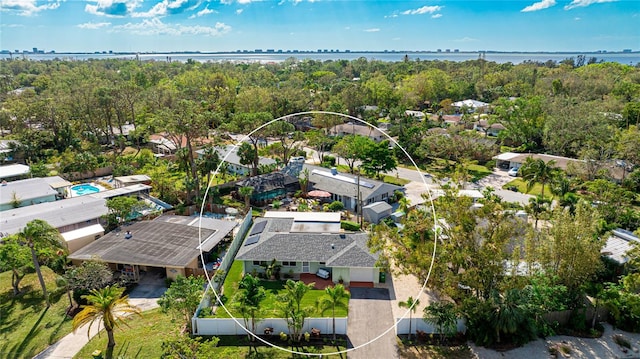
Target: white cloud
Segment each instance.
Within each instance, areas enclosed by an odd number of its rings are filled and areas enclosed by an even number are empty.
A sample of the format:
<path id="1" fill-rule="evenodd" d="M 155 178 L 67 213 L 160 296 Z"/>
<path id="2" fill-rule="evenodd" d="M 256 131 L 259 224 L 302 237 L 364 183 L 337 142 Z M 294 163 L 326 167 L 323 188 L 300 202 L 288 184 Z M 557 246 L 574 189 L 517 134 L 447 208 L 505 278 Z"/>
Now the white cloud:
<path id="1" fill-rule="evenodd" d="M 378 32 L 381 30 L 378 28 L 369 28 L 371 29 L 366 29 L 363 31 L 368 32 Z"/>
<path id="2" fill-rule="evenodd" d="M 348 30 L 352 29 L 351 28 L 350 26 L 347 26 L 343 29 Z"/>
<path id="3" fill-rule="evenodd" d="M 586 7 L 593 4 L 600 3 L 616 2 L 618 0 L 573 0 L 572 2 L 564 7 L 565 10 L 569 10 L 578 7 Z"/>
<path id="4" fill-rule="evenodd" d="M 237 9 L 236 12 L 237 15 L 240 15 L 243 11 L 243 9 Z"/>
<path id="5" fill-rule="evenodd" d="M 193 15 L 189 16 L 189 19 L 193 19 L 197 17 L 201 17 L 212 13 L 216 13 L 216 11 L 208 8 L 206 8 L 199 11 L 195 14 L 191 14 Z"/>
<path id="6" fill-rule="evenodd" d="M 22 24 L 1 24 L 0 26 L 3 27 L 15 28 L 19 28 L 26 27 Z"/>
<path id="7" fill-rule="evenodd" d="M 149 10 L 145 12 L 135 13 L 132 14 L 132 17 L 154 17 L 177 14 L 181 13 L 187 10 L 193 10 L 200 5 L 200 0 L 164 0 L 155 5 Z"/>
<path id="8" fill-rule="evenodd" d="M 433 19 L 439 18 L 443 16 L 441 13 L 439 13 L 432 15 L 431 18 L 435 18 Z"/>
<path id="9" fill-rule="evenodd" d="M 171 35 L 175 36 L 186 35 L 196 35 L 219 36 L 223 35 L 231 31 L 231 27 L 223 23 L 217 22 L 214 27 L 204 26 L 186 26 L 178 24 L 166 24 L 157 18 L 145 19 L 139 23 L 128 23 L 123 25 L 113 26 L 113 32 L 129 32 L 138 35 Z"/>
<path id="10" fill-rule="evenodd" d="M 575 21 L 579 21 L 582 19 L 579 17 L 575 17 L 574 19 Z"/>
<path id="11" fill-rule="evenodd" d="M 89 3 L 96 3 L 94 4 L 87 4 L 84 11 L 94 15 L 112 17 L 122 17 L 131 13 L 142 3 L 142 0 L 88 0 Z"/>
<path id="12" fill-rule="evenodd" d="M 393 15 L 384 16 L 384 18 L 396 18 L 399 16 L 396 14 L 391 14 Z"/>
<path id="13" fill-rule="evenodd" d="M 424 6 L 422 7 L 417 9 L 411 10 L 407 10 L 401 13 L 404 15 L 420 15 L 429 13 L 431 14 L 441 10 L 444 6 Z"/>
<path id="14" fill-rule="evenodd" d="M 39 0 L 0 0 L 0 11 L 4 11 L 13 12 L 20 16 L 30 16 L 35 14 L 41 11 L 48 10 L 52 10 L 57 9 L 60 5 L 60 0 L 43 2 Z"/>
<path id="15" fill-rule="evenodd" d="M 543 0 L 538 2 L 537 2 L 522 9 L 521 12 L 530 12 L 542 10 L 553 6 L 556 5 L 556 0 Z"/>
<path id="16" fill-rule="evenodd" d="M 98 29 L 109 26 L 112 24 L 109 22 L 102 22 L 98 23 L 89 22 L 85 23 L 76 25 L 78 27 L 84 29 Z"/>
<path id="17" fill-rule="evenodd" d="M 474 42 L 479 40 L 474 38 L 468 37 L 462 37 L 464 38 L 453 40 L 456 42 Z"/>

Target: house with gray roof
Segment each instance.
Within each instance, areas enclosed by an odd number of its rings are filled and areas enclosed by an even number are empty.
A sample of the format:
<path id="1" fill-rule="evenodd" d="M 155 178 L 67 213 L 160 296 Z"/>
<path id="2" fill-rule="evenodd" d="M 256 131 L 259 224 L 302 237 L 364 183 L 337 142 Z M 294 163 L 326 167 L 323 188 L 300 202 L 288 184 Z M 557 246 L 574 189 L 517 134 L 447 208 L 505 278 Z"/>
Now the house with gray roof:
<path id="1" fill-rule="evenodd" d="M 221 220 L 210 218 L 204 218 L 167 215 L 159 217 L 153 220 L 136 222 L 109 233 L 73 253 L 68 257 L 76 264 L 97 258 L 107 263 L 121 275 L 129 277 L 134 281 L 138 278 L 141 271 L 165 272 L 168 278 L 175 278 L 179 275 L 187 276 L 191 274 L 198 274 L 204 266 L 201 260 L 201 252 L 206 264 L 218 259 L 211 258 L 211 254 L 218 244 L 225 239 L 230 239 L 233 230 L 238 224 L 234 221 Z"/>
<path id="2" fill-rule="evenodd" d="M 257 218 L 239 250 L 235 259 L 243 262 L 244 273 L 264 272 L 262 265 L 276 261 L 281 267 L 281 273 L 290 273 L 296 275 L 307 273 L 315 273 L 321 268 L 328 270 L 331 274 L 330 279 L 334 282 L 343 281 L 347 283 L 354 282 L 379 283 L 379 270 L 376 266 L 378 255 L 370 252 L 367 246 L 368 235 L 363 232 L 348 233 L 340 231 L 340 215 L 336 212 L 333 217 L 329 213 L 297 212 L 278 212 L 278 216 L 265 215 L 265 218 Z"/>
<path id="3" fill-rule="evenodd" d="M 5 211 L 15 208 L 28 206 L 41 203 L 56 201 L 56 196 L 59 193 L 51 187 L 47 180 L 40 178 L 27 179 L 9 182 L 3 182 L 0 188 L 0 211 Z"/>
<path id="4" fill-rule="evenodd" d="M 246 165 L 241 163 L 238 153 L 239 146 L 227 145 L 228 146 L 216 147 L 215 149 L 220 159 L 228 164 L 227 172 L 236 175 L 245 176 L 251 173 L 251 164 Z M 259 165 L 263 166 L 275 165 L 276 161 L 270 158 L 260 157 L 259 160 Z M 202 156 L 205 150 L 201 149 L 196 151 L 198 156 Z"/>
<path id="5" fill-rule="evenodd" d="M 309 171 L 309 181 L 311 189 L 321 190 L 331 193 L 330 201 L 338 201 L 342 202 L 347 210 L 354 211 L 357 209 L 358 191 L 360 194 L 360 199 L 363 206 L 382 201 L 388 203 L 393 200 L 395 191 L 399 191 L 404 192 L 404 187 L 386 183 L 361 176 L 345 173 L 338 172 L 335 168 L 331 169 L 316 166 L 304 165 Z"/>

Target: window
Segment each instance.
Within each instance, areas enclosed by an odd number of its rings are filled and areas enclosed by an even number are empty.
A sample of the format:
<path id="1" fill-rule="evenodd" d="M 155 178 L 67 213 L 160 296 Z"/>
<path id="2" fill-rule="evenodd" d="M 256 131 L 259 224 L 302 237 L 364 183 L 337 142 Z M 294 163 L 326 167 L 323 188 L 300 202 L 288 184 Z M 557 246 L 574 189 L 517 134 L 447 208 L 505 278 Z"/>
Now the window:
<path id="1" fill-rule="evenodd" d="M 298 264 L 294 261 L 283 261 L 282 264 L 282 266 L 287 266 L 294 267 Z"/>
<path id="2" fill-rule="evenodd" d="M 387 193 L 383 193 L 382 195 L 382 199 L 384 200 L 388 198 L 388 194 Z"/>
<path id="3" fill-rule="evenodd" d="M 253 265 L 257 266 L 260 265 L 260 261 L 253 261 Z"/>
<path id="4" fill-rule="evenodd" d="M 325 262 L 319 262 L 320 265 L 324 265 L 327 263 Z"/>

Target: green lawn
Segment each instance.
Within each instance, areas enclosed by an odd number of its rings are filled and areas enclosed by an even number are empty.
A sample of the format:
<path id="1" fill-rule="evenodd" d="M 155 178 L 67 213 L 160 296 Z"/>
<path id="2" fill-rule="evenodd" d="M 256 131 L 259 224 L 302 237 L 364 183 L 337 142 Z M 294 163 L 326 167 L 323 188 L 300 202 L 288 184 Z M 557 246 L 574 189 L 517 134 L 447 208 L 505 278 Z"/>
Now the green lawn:
<path id="1" fill-rule="evenodd" d="M 173 321 L 170 315 L 162 313 L 160 309 L 154 309 L 142 313 L 142 317 L 134 316 L 128 318 L 126 322 L 129 327 L 123 325 L 121 329 L 115 329 L 114 333 L 116 344 L 113 353 L 113 358 L 159 358 L 162 353 L 162 341 L 176 331 L 179 324 Z M 98 335 L 94 337 L 73 358 L 92 358 L 91 354 L 96 350 L 100 350 L 105 354 L 107 346 L 107 334 L 103 331 Z"/>
<path id="2" fill-rule="evenodd" d="M 399 178 L 395 176 L 387 175 L 385 175 L 383 179 L 384 182 L 387 183 L 396 185 L 401 186 L 403 186 L 411 181 L 408 180 L 403 178 Z"/>
<path id="3" fill-rule="evenodd" d="M 233 298 L 238 289 L 238 284 L 242 278 L 242 263 L 239 261 L 234 261 L 225 280 L 223 288 L 223 294 L 226 299 L 225 305 L 234 317 L 241 317 L 237 310 L 233 306 Z M 281 317 L 281 313 L 277 308 L 277 295 L 283 291 L 284 281 L 267 281 L 263 280 L 259 282 L 267 290 L 267 296 L 261 304 L 263 309 L 262 317 L 268 318 L 269 317 Z M 305 296 L 302 301 L 302 306 L 311 306 L 315 308 L 316 301 L 324 295 L 324 290 L 311 290 Z M 332 317 L 332 313 L 328 311 L 323 314 L 317 308 L 311 317 Z M 231 318 L 224 309 L 219 308 L 216 313 L 215 317 L 220 318 Z M 347 309 L 336 309 L 336 317 L 343 317 L 347 316 Z"/>
<path id="4" fill-rule="evenodd" d="M 480 165 L 476 164 L 470 164 L 466 166 L 468 171 L 473 177 L 472 181 L 477 181 L 487 176 L 493 172 L 485 166 Z"/>
<path id="5" fill-rule="evenodd" d="M 11 272 L 0 273 L 0 358 L 31 358 L 62 337 L 71 332 L 71 319 L 67 318 L 65 313 L 69 303 L 64 290 L 56 288 L 55 281 L 57 275 L 48 268 L 43 266 L 42 270 L 49 292 L 52 305 L 47 309 L 36 274 L 29 274 L 22 280 L 21 285 L 22 294 L 17 297 L 13 296 L 11 284 Z"/>
<path id="6" fill-rule="evenodd" d="M 520 178 L 517 178 L 502 186 L 503 189 L 508 189 L 513 186 L 517 187 L 519 192 L 524 193 L 535 196 L 541 195 L 542 185 L 537 183 L 533 186 L 529 192 L 527 192 L 527 185 L 526 181 L 525 181 Z M 553 195 L 551 194 L 549 186 L 545 184 L 545 198 L 552 199 Z"/>

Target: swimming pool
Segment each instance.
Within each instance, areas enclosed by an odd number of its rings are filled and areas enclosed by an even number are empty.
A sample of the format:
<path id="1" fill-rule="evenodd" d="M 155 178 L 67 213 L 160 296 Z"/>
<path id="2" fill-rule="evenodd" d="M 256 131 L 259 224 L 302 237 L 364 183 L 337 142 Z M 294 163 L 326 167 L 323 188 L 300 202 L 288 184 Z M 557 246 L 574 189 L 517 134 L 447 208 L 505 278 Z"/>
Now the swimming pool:
<path id="1" fill-rule="evenodd" d="M 72 195 L 72 197 L 81 196 L 100 192 L 100 188 L 97 187 L 89 184 L 79 184 L 81 185 L 76 185 L 71 187 Z"/>

